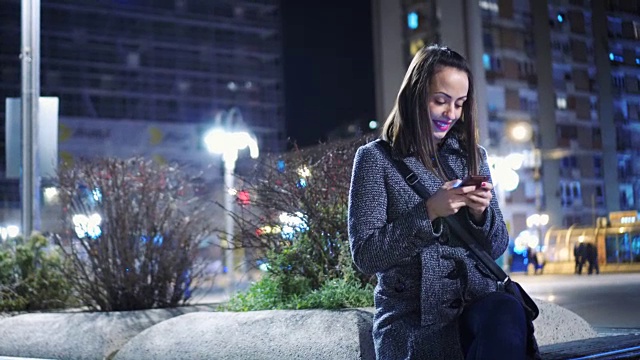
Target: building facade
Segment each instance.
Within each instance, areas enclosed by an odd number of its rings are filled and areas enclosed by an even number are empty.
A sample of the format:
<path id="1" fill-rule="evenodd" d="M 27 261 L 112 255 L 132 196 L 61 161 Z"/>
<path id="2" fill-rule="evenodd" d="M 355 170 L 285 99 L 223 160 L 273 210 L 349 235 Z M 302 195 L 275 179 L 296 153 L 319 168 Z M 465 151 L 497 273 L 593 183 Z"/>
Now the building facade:
<path id="1" fill-rule="evenodd" d="M 574 224 L 589 226 L 612 211 L 640 209 L 640 108 L 638 95 L 640 91 L 640 0 L 448 0 L 418 1 L 406 0 L 389 2 L 373 1 L 378 117 L 387 116 L 408 63 L 418 49 L 426 44 L 437 42 L 450 46 L 468 57 L 475 75 L 481 137 L 490 154 L 500 159 L 512 153 L 524 154 L 524 166 L 518 170 L 520 184 L 512 191 L 503 194 L 505 216 L 514 236 L 528 227 L 527 218 L 537 213 L 548 213 L 550 221 L 547 227 L 567 227 Z M 532 135 L 523 139 L 516 130 L 529 129 Z M 393 36 L 383 32 L 393 31 Z"/>
<path id="2" fill-rule="evenodd" d="M 286 145 L 282 62 L 283 52 L 280 2 L 276 0 L 117 0 L 113 1 L 41 0 L 41 96 L 59 97 L 59 159 L 99 156 L 131 156 L 142 155 L 169 161 L 184 161 L 220 167 L 220 161 L 207 153 L 202 140 L 204 133 L 212 127 L 217 113 L 237 107 L 250 131 L 256 135 L 261 152 L 282 151 Z M 18 179 L 5 179 L 5 98 L 21 97 L 20 64 L 21 21 L 19 0 L 7 0 L 0 3 L 0 123 L 0 205 L 3 221 L 19 217 Z M 221 171 L 203 166 L 200 170 L 213 177 L 212 189 L 221 189 Z"/>
<path id="3" fill-rule="evenodd" d="M 261 148 L 267 151 L 283 150 L 285 144 L 281 22 L 279 0 L 209 1 L 185 0 L 82 1 L 42 0 L 41 8 L 41 95 L 60 97 L 60 122 L 64 124 L 65 119 L 143 121 L 202 124 L 203 129 L 211 125 L 216 112 L 234 107 L 239 108 L 247 125 L 258 137 Z M 20 0 L 2 1 L 0 35 L 3 40 L 0 50 L 0 98 L 20 97 Z M 4 111 L 0 111 L 0 118 L 4 121 Z"/>

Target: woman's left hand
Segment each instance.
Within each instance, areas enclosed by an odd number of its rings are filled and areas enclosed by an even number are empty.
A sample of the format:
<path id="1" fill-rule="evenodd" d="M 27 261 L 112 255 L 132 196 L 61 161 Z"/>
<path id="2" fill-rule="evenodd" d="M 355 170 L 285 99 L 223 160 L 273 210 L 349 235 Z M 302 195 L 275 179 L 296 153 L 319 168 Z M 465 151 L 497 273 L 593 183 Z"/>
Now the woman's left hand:
<path id="1" fill-rule="evenodd" d="M 492 193 L 493 185 L 488 182 L 483 182 L 480 186 L 473 191 L 466 194 L 467 200 L 467 204 L 470 213 L 473 217 L 476 222 L 481 222 L 483 218 L 484 211 L 490 206 L 490 202 L 492 198 Z"/>

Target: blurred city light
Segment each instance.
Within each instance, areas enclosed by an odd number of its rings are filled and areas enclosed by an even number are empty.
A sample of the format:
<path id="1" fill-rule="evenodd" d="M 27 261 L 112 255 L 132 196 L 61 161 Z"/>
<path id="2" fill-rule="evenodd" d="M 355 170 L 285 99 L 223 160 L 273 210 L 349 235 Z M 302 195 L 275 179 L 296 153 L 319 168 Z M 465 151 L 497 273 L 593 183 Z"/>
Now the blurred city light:
<path id="1" fill-rule="evenodd" d="M 46 187 L 48 188 L 44 188 L 44 193 L 45 201 L 49 203 L 55 201 L 58 195 L 58 191 L 57 188 L 53 187 Z"/>
<path id="2" fill-rule="evenodd" d="M 523 142 L 528 141 L 532 138 L 533 130 L 530 124 L 526 122 L 521 121 L 516 123 L 511 126 L 507 134 L 510 139 L 517 142 Z"/>
<path id="3" fill-rule="evenodd" d="M 311 176 L 311 173 L 307 166 L 303 166 L 299 168 L 298 171 L 299 176 L 303 177 L 304 178 Z"/>
<path id="4" fill-rule="evenodd" d="M 539 238 L 537 233 L 533 231 L 529 230 L 524 230 L 515 238 L 514 243 L 514 252 L 518 254 L 522 254 L 527 251 L 528 247 L 532 248 L 536 248 L 539 244 Z"/>
<path id="5" fill-rule="evenodd" d="M 523 165 L 525 156 L 521 153 L 512 153 L 508 155 L 505 158 L 506 165 L 510 168 L 514 170 L 519 170 L 522 166 Z"/>
<path id="6" fill-rule="evenodd" d="M 250 193 L 246 190 L 242 190 L 237 193 L 237 199 L 236 199 L 239 205 L 244 206 L 249 205 L 250 203 Z"/>
<path id="7" fill-rule="evenodd" d="M 518 173 L 514 169 L 510 167 L 511 163 L 505 159 L 498 157 L 491 156 L 488 160 L 490 167 L 491 177 L 493 181 L 494 186 L 499 186 L 503 190 L 509 192 L 515 190 L 519 184 L 520 179 Z"/>
<path id="8" fill-rule="evenodd" d="M 256 139 L 247 132 L 243 131 L 235 132 L 227 132 L 220 128 L 214 128 L 205 134 L 204 141 L 208 151 L 215 154 L 221 154 L 226 160 L 236 162 L 238 155 L 238 151 L 249 147 L 251 157 L 255 159 L 259 156 L 259 151 Z"/>
<path id="9" fill-rule="evenodd" d="M 371 120 L 373 121 L 370 121 L 368 125 L 371 130 L 374 130 L 378 128 L 378 122 L 375 120 Z"/>
<path id="10" fill-rule="evenodd" d="M 227 188 L 227 193 L 232 196 L 236 196 L 238 192 L 237 191 L 235 188 L 229 188 L 228 190 Z"/>
<path id="11" fill-rule="evenodd" d="M 308 228 L 306 217 L 300 212 L 296 212 L 293 214 L 283 213 L 279 216 L 279 220 L 282 225 L 281 230 L 281 234 L 283 238 L 291 240 L 297 232 L 303 232 L 309 229 Z"/>
<path id="12" fill-rule="evenodd" d="M 94 239 L 96 239 L 102 234 L 100 226 L 102 219 L 100 215 L 96 213 L 89 216 L 82 214 L 78 214 L 73 216 L 72 220 L 77 237 L 81 239 L 87 237 Z"/>
<path id="13" fill-rule="evenodd" d="M 418 14 L 416 12 L 413 12 L 409 13 L 407 18 L 408 26 L 410 29 L 414 30 L 418 28 L 419 22 Z"/>
<path id="14" fill-rule="evenodd" d="M 527 227 L 532 227 L 545 226 L 548 224 L 549 220 L 549 215 L 547 214 L 537 214 L 537 213 L 529 216 L 526 220 Z"/>
<path id="15" fill-rule="evenodd" d="M 100 189 L 97 188 L 92 191 L 92 193 L 93 199 L 97 202 L 101 202 L 102 200 L 102 194 L 100 190 Z"/>
<path id="16" fill-rule="evenodd" d="M 20 228 L 14 225 L 10 225 L 5 227 L 0 227 L 0 238 L 4 241 L 11 238 L 17 237 L 20 233 Z"/>

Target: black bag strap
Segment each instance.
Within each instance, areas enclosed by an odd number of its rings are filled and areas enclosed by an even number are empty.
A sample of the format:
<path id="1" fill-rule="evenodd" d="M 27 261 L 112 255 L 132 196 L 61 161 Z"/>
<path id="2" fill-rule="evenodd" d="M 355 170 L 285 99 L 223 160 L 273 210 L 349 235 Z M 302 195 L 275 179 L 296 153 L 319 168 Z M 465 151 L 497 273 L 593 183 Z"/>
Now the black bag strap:
<path id="1" fill-rule="evenodd" d="M 467 226 L 460 223 L 460 221 L 453 216 L 449 216 L 443 218 L 449 229 L 456 237 L 464 241 L 469 248 L 475 255 L 495 277 L 502 286 L 508 285 L 511 281 L 510 277 L 496 263 L 487 252 L 478 245 Z M 431 195 L 426 187 L 419 180 L 418 176 L 402 161 L 393 157 L 392 153 L 392 149 L 389 143 L 379 138 L 376 143 L 383 151 L 388 160 L 392 163 L 408 184 L 421 198 L 427 200 Z"/>

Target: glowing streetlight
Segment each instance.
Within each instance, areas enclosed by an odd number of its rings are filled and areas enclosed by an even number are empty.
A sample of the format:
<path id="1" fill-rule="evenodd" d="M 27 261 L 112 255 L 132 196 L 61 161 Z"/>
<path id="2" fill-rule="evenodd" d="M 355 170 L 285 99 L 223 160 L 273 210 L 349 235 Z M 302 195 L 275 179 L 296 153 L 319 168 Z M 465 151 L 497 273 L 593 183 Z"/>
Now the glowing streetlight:
<path id="1" fill-rule="evenodd" d="M 508 127 L 507 135 L 511 140 L 516 142 L 523 143 L 528 141 L 532 139 L 533 134 L 533 130 L 531 124 L 523 121 L 519 121 L 512 124 Z"/>
<path id="2" fill-rule="evenodd" d="M 234 184 L 234 175 L 235 165 L 239 155 L 239 151 L 248 148 L 251 157 L 255 159 L 259 156 L 259 150 L 257 141 L 254 135 L 250 134 L 247 130 L 241 114 L 238 108 L 234 107 L 226 111 L 222 111 L 216 114 L 214 121 L 214 127 L 210 131 L 206 133 L 203 140 L 208 151 L 212 154 L 222 155 L 222 159 L 224 164 L 225 199 L 226 219 L 226 230 L 227 236 L 226 243 L 228 250 L 225 258 L 228 272 L 231 279 L 232 293 L 235 287 L 234 274 L 234 249 L 232 241 L 234 236 L 234 223 L 231 211 L 234 205 L 234 195 L 237 194 Z"/>

